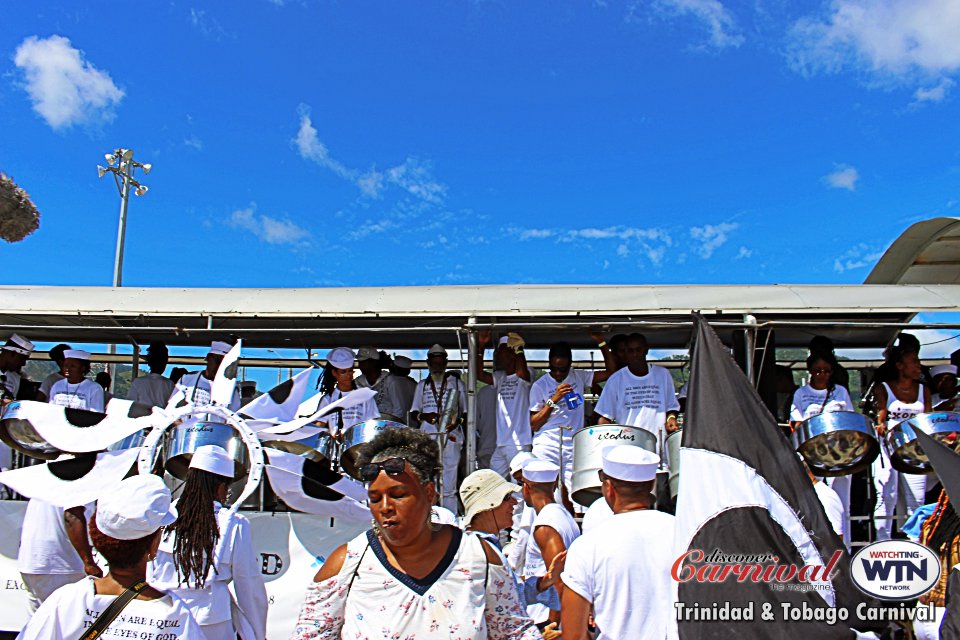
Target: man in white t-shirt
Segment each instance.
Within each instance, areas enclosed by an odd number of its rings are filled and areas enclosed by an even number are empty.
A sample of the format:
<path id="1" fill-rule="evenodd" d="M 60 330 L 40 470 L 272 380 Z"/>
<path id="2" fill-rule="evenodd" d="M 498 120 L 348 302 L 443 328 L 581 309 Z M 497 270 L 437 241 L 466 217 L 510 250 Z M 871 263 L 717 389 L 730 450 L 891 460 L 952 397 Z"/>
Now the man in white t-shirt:
<path id="1" fill-rule="evenodd" d="M 584 426 L 584 393 L 592 386 L 608 379 L 616 370 L 615 360 L 602 334 L 592 334 L 605 358 L 605 369 L 601 371 L 573 369 L 571 347 L 566 343 L 557 343 L 551 346 L 548 355 L 548 375 L 542 376 L 533 383 L 530 390 L 530 424 L 533 431 L 532 452 L 539 459 L 549 461 L 560 466 L 567 499 L 572 492 L 573 434 Z"/>
<path id="2" fill-rule="evenodd" d="M 933 392 L 931 396 L 931 405 L 934 411 L 955 411 L 957 396 L 957 378 L 958 368 L 952 364 L 933 366 L 930 370 L 931 377 L 933 381 Z"/>
<path id="3" fill-rule="evenodd" d="M 564 586 L 562 597 L 562 630 L 566 640 L 582 640 L 588 638 L 588 621 L 592 611 L 598 633 L 596 640 L 662 640 L 667 637 L 670 622 L 673 617 L 671 571 L 673 560 L 674 516 L 653 509 L 653 488 L 659 462 L 657 456 L 641 448 L 627 445 L 619 445 L 607 448 L 602 455 L 602 496 L 614 513 L 604 523 L 581 536 L 570 545 L 561 579 Z"/>
<path id="4" fill-rule="evenodd" d="M 30 341 L 17 334 L 12 334 L 0 349 L 0 395 L 5 403 L 11 401 L 16 398 L 19 392 L 21 379 L 21 370 L 29 358 L 34 348 L 34 344 Z"/>
<path id="5" fill-rule="evenodd" d="M 86 575 L 101 577 L 102 572 L 94 560 L 87 533 L 87 511 L 92 511 L 93 505 L 65 509 L 32 498 L 28 503 L 24 516 L 18 559 L 18 567 L 28 594 L 28 605 L 32 614 L 46 598 L 60 587 L 81 580 Z"/>
<path id="6" fill-rule="evenodd" d="M 69 349 L 64 352 L 64 358 L 63 371 L 66 377 L 54 383 L 50 388 L 50 403 L 56 405 L 74 409 L 80 409 L 89 411 L 104 412 L 106 403 L 103 388 L 95 382 L 85 377 L 91 370 L 91 354 L 87 351 L 75 349 Z"/>
<path id="7" fill-rule="evenodd" d="M 360 348 L 357 353 L 357 364 L 362 374 L 354 379 L 358 388 L 364 387 L 371 388 L 377 393 L 374 399 L 381 417 L 395 421 L 404 422 L 408 408 L 403 402 L 399 379 L 390 373 L 384 371 L 381 366 L 384 362 L 380 355 L 387 359 L 386 354 L 382 354 L 372 347 L 366 346 Z"/>
<path id="8" fill-rule="evenodd" d="M 48 402 L 50 397 L 50 389 L 53 384 L 58 381 L 64 379 L 63 373 L 64 353 L 66 350 L 71 349 L 70 345 L 61 343 L 50 349 L 48 353 L 49 359 L 56 364 L 57 370 L 51 373 L 42 381 L 37 394 L 36 400 L 40 402 Z"/>
<path id="9" fill-rule="evenodd" d="M 435 434 L 446 433 L 445 442 L 438 436 L 438 442 L 442 447 L 442 506 L 456 513 L 458 511 L 457 482 L 457 474 L 463 442 L 462 421 L 466 414 L 466 391 L 462 382 L 454 372 L 447 370 L 448 357 L 445 349 L 440 344 L 435 344 L 428 350 L 427 359 L 429 375 L 418 383 L 411 408 L 411 417 L 425 433 Z M 444 410 L 452 405 L 453 414 L 444 415 Z"/>
<path id="10" fill-rule="evenodd" d="M 679 407 L 672 378 L 665 368 L 648 364 L 646 358 L 648 351 L 647 341 L 642 334 L 634 333 L 626 337 L 624 350 L 627 366 L 619 370 L 608 379 L 595 409 L 596 413 L 600 415 L 599 424 L 610 423 L 640 427 L 654 434 L 657 438 L 658 453 L 664 458 L 663 463 L 667 467 L 670 461 L 665 458 L 665 453 L 660 451 L 662 443 L 668 434 L 679 429 L 677 418 Z"/>
<path id="11" fill-rule="evenodd" d="M 522 488 L 524 501 L 536 514 L 531 529 L 531 534 L 527 546 L 524 567 L 521 573 L 524 579 L 538 578 L 538 591 L 545 591 L 547 586 L 540 582 L 546 577 L 550 567 L 563 568 L 553 564 L 558 555 L 567 551 L 580 534 L 577 524 L 565 507 L 555 501 L 554 496 L 557 486 L 560 467 L 544 460 L 533 459 L 527 461 L 522 467 Z M 544 605 L 538 602 L 527 606 L 528 615 L 538 626 L 548 622 L 559 622 L 559 611 L 549 609 Z M 562 588 L 559 584 L 556 588 L 562 598 Z M 557 562 L 562 562 L 562 556 Z"/>
<path id="12" fill-rule="evenodd" d="M 160 407 L 165 406 L 175 386 L 173 381 L 163 375 L 168 363 L 169 358 L 168 349 L 164 343 L 158 341 L 151 343 L 148 347 L 145 359 L 150 371 L 148 374 L 139 376 L 132 381 L 128 392 L 127 399 L 134 402 Z"/>
<path id="13" fill-rule="evenodd" d="M 524 341 L 518 334 L 511 333 L 501 338 L 493 354 L 494 368 L 492 373 L 483 370 L 483 353 L 490 340 L 490 332 L 484 331 L 479 333 L 479 349 L 477 355 L 478 380 L 494 386 L 497 391 L 497 446 L 491 457 L 491 468 L 506 478 L 509 472 L 509 463 L 518 452 L 532 449 L 532 434 L 529 409 L 530 373 L 523 351 Z"/>
<path id="14" fill-rule="evenodd" d="M 402 411 L 397 415 L 402 418 L 402 422 L 406 423 L 416 390 L 417 382 L 410 375 L 413 364 L 412 360 L 408 357 L 400 355 L 393 358 L 389 370 L 394 383 L 391 390 L 394 395 L 393 402 Z"/>
<path id="15" fill-rule="evenodd" d="M 206 357 L 206 367 L 203 371 L 184 374 L 176 383 L 170 395 L 171 398 L 182 391 L 186 399 L 197 406 L 203 406 L 211 404 L 211 388 L 222 360 L 229 352 L 232 347 L 227 343 L 219 341 L 213 341 Z M 232 399 L 228 408 L 233 411 L 237 411 L 241 405 L 239 389 L 235 387 Z"/>

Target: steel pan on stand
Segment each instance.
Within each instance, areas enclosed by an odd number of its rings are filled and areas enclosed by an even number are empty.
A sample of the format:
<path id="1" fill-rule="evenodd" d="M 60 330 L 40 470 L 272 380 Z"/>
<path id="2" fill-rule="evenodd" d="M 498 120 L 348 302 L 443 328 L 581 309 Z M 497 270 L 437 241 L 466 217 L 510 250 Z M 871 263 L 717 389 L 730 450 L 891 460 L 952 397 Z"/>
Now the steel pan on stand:
<path id="1" fill-rule="evenodd" d="M 584 506 L 588 506 L 601 496 L 601 484 L 598 473 L 602 466 L 602 453 L 605 448 L 616 445 L 628 445 L 640 447 L 653 453 L 657 453 L 657 439 L 656 435 L 642 428 L 625 425 L 604 424 L 580 428 L 573 436 L 573 466 L 571 499 Z"/>
<path id="2" fill-rule="evenodd" d="M 240 436 L 235 428 L 225 423 L 188 420 L 172 428 L 166 436 L 164 466 L 167 472 L 181 480 L 186 480 L 187 473 L 192 456 L 198 447 L 206 445 L 218 445 L 224 448 L 234 461 L 234 480 L 240 480 L 246 476 L 250 468 L 248 452 Z"/>
<path id="3" fill-rule="evenodd" d="M 890 458 L 892 467 L 901 472 L 912 474 L 926 474 L 933 471 L 928 458 L 917 441 L 916 430 L 920 430 L 942 443 L 951 446 L 960 434 L 960 413 L 952 412 L 935 412 L 919 414 L 892 427 L 886 436 L 891 452 Z"/>
<path id="4" fill-rule="evenodd" d="M 60 450 L 54 447 L 41 437 L 29 420 L 25 419 L 21 415 L 22 406 L 20 401 L 15 401 L 8 404 L 0 414 L 0 440 L 15 450 L 28 456 L 42 460 L 54 460 L 61 454 Z"/>
<path id="5" fill-rule="evenodd" d="M 868 467 L 879 454 L 880 444 L 876 436 L 873 422 L 866 416 L 853 412 L 825 412 L 812 417 L 801 423 L 792 434 L 793 445 L 797 452 L 801 454 L 814 475 L 825 477 L 833 477 L 853 474 Z"/>
<path id="6" fill-rule="evenodd" d="M 263 440 L 263 446 L 300 456 L 318 462 L 326 462 L 332 465 L 336 464 L 339 458 L 339 444 L 329 433 L 321 432 L 313 436 L 292 442 L 276 440 Z"/>
<path id="7" fill-rule="evenodd" d="M 378 419 L 372 419 L 353 425 L 344 431 L 340 461 L 340 466 L 343 471 L 355 479 L 359 479 L 359 471 L 357 467 L 357 460 L 361 447 L 371 441 L 380 433 L 388 429 L 406 428 L 405 424 L 388 420 Z"/>

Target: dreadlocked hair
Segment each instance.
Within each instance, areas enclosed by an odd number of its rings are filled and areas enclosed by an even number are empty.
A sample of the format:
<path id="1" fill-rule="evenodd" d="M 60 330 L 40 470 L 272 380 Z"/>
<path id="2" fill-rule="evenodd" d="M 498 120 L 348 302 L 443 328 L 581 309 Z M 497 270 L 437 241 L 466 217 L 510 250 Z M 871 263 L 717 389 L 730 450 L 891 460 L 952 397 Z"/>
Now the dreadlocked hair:
<path id="1" fill-rule="evenodd" d="M 191 578 L 196 581 L 192 588 L 202 589 L 213 562 L 214 552 L 220 537 L 219 527 L 214 510 L 215 492 L 218 486 L 228 482 L 226 478 L 200 469 L 189 468 L 182 493 L 177 503 L 178 519 L 167 530 L 176 532 L 172 553 L 174 565 L 178 571 L 182 583 L 191 588 L 190 582 Z"/>
<path id="2" fill-rule="evenodd" d="M 960 533 L 960 520 L 945 491 L 941 491 L 935 510 L 923 525 L 921 533 L 921 541 L 934 551 L 940 553 L 944 544 L 950 544 Z"/>

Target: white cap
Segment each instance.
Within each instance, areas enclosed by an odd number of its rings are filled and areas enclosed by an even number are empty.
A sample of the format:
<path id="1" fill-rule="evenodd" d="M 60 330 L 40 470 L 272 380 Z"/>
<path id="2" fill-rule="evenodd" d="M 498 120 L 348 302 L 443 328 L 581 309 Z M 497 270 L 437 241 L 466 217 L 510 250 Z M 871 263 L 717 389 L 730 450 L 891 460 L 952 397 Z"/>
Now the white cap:
<path id="1" fill-rule="evenodd" d="M 547 461 L 538 459 L 534 459 L 527 462 L 522 469 L 522 477 L 526 480 L 533 483 L 551 483 L 557 480 L 560 470 L 559 466 Z"/>
<path id="2" fill-rule="evenodd" d="M 197 448 L 194 452 L 192 456 L 189 468 L 200 469 L 221 476 L 233 479 L 235 466 L 234 462 L 225 449 L 218 445 L 204 445 Z"/>
<path id="3" fill-rule="evenodd" d="M 207 355 L 220 355 L 224 356 L 228 354 L 232 347 L 233 346 L 228 343 L 220 341 L 214 341 L 211 343 L 211 347 Z"/>
<path id="4" fill-rule="evenodd" d="M 89 361 L 92 355 L 87 351 L 75 349 L 69 349 L 64 351 L 64 359 L 72 359 Z"/>
<path id="5" fill-rule="evenodd" d="M 509 335 L 505 335 L 500 337 L 498 341 L 498 345 L 503 345 L 507 344 L 509 340 Z"/>
<path id="6" fill-rule="evenodd" d="M 602 453 L 602 470 L 608 477 L 630 482 L 644 482 L 654 479 L 660 462 L 659 457 L 655 454 L 639 447 L 628 445 L 616 445 L 605 449 Z"/>
<path id="7" fill-rule="evenodd" d="M 330 351 L 327 356 L 328 363 L 333 367 L 339 369 L 345 369 L 352 368 L 354 364 L 354 354 L 352 350 L 344 347 L 339 347 Z"/>
<path id="8" fill-rule="evenodd" d="M 531 452 L 521 451 L 514 456 L 509 463 L 509 467 L 511 475 L 521 471 L 526 463 L 531 460 L 535 459 L 535 457 Z"/>
<path id="9" fill-rule="evenodd" d="M 29 356 L 34 349 L 34 344 L 30 341 L 15 333 L 10 335 L 5 344 L 3 345 L 2 350 L 12 351 L 21 355 Z"/>
<path id="10" fill-rule="evenodd" d="M 940 375 L 945 374 L 951 374 L 955 376 L 957 375 L 958 370 L 956 366 L 951 364 L 933 366 L 930 370 L 931 377 L 935 378 Z"/>
<path id="11" fill-rule="evenodd" d="M 507 496 L 521 490 L 520 486 L 506 481 L 497 473 L 490 469 L 480 469 L 467 476 L 462 483 L 459 489 L 459 494 L 465 510 L 464 523 L 468 525 L 477 514 L 499 506 Z"/>
<path id="12" fill-rule="evenodd" d="M 431 346 L 427 353 L 429 357 L 429 355 L 442 355 L 446 356 L 447 352 L 445 348 L 438 344 L 433 344 L 435 345 Z"/>
<path id="13" fill-rule="evenodd" d="M 378 351 L 374 348 L 369 346 L 360 347 L 357 353 L 357 361 L 370 360 L 379 360 L 379 355 Z"/>
<path id="14" fill-rule="evenodd" d="M 399 368 L 411 369 L 413 365 L 413 361 L 409 358 L 405 356 L 396 356 L 393 360 L 394 365 Z"/>
<path id="15" fill-rule="evenodd" d="M 155 532 L 162 526 L 170 525 L 177 520 L 177 509 L 171 503 L 171 493 L 160 477 L 152 474 L 140 474 L 123 480 L 110 490 L 104 492 L 98 501 L 96 512 L 96 528 L 105 535 L 118 540 L 136 540 L 147 536 Z"/>

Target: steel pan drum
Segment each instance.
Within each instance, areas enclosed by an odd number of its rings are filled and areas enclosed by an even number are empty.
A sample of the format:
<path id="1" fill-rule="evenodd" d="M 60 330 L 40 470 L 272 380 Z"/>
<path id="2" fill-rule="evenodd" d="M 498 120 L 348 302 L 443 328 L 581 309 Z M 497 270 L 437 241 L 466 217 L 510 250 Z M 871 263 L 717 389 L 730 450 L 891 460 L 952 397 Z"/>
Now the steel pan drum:
<path id="1" fill-rule="evenodd" d="M 814 475 L 832 477 L 847 475 L 858 472 L 870 465 L 879 454 L 879 444 L 872 421 L 866 416 L 853 412 L 825 412 L 810 418 L 800 424 L 792 435 L 793 444 L 797 452 L 801 454 Z"/>
<path id="2" fill-rule="evenodd" d="M 318 462 L 324 462 L 333 463 L 337 458 L 336 454 L 338 443 L 329 433 L 321 432 L 313 436 L 293 442 L 279 441 L 263 441 L 263 446 L 290 453 Z"/>
<path id="3" fill-rule="evenodd" d="M 0 420 L 0 440 L 12 448 L 28 456 L 44 460 L 55 460 L 62 452 L 52 446 L 39 435 L 31 423 L 20 416 L 21 410 L 21 404 L 18 400 L 10 403 L 3 411 Z"/>
<path id="4" fill-rule="evenodd" d="M 933 471 L 928 458 L 923 452 L 917 440 L 915 430 L 920 430 L 942 443 L 951 445 L 960 432 L 960 413 L 950 412 L 923 413 L 896 425 L 887 433 L 887 440 L 892 452 L 890 457 L 892 466 L 900 472 L 915 474 L 924 474 Z"/>
<path id="5" fill-rule="evenodd" d="M 380 419 L 372 419 L 353 425 L 344 432 L 340 465 L 344 472 L 359 480 L 358 470 L 356 464 L 360 449 L 363 445 L 373 440 L 376 435 L 388 429 L 407 428 L 405 424 L 393 421 Z"/>
<path id="6" fill-rule="evenodd" d="M 250 466 L 248 452 L 239 435 L 230 425 L 213 422 L 195 422 L 189 421 L 172 428 L 167 435 L 165 465 L 167 472 L 181 480 L 185 480 L 193 453 L 198 447 L 206 445 L 218 445 L 224 448 L 234 461 L 234 480 L 238 480 L 246 476 Z"/>
<path id="7" fill-rule="evenodd" d="M 606 447 L 623 444 L 640 447 L 653 453 L 657 452 L 657 439 L 654 434 L 642 428 L 623 425 L 605 424 L 581 428 L 573 435 L 573 447 L 574 451 L 571 499 L 582 505 L 587 506 L 601 496 L 601 484 L 598 473 L 602 466 L 602 452 Z"/>
<path id="8" fill-rule="evenodd" d="M 668 435 L 665 442 L 666 456 L 669 463 L 669 470 L 668 481 L 670 496 L 673 500 L 677 498 L 679 485 L 680 473 L 680 454 L 682 435 L 682 430 L 678 430 Z"/>

